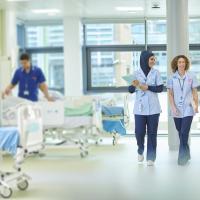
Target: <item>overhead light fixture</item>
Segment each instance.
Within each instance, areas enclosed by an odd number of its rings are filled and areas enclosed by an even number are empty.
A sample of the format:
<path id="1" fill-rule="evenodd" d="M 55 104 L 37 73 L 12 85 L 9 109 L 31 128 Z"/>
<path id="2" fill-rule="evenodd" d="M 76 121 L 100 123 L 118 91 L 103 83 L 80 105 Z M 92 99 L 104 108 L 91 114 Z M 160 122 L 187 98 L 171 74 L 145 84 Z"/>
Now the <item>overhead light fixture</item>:
<path id="1" fill-rule="evenodd" d="M 55 13 L 46 13 L 50 16 L 55 16 L 57 14 Z"/>
<path id="2" fill-rule="evenodd" d="M 30 0 L 6 0 L 9 2 L 28 2 Z"/>
<path id="3" fill-rule="evenodd" d="M 36 9 L 31 11 L 36 14 L 50 14 L 51 15 L 60 13 L 60 10 L 56 9 Z"/>
<path id="4" fill-rule="evenodd" d="M 118 11 L 129 11 L 130 13 L 130 11 L 134 12 L 139 11 L 141 11 L 145 10 L 141 7 L 116 7 L 115 9 Z"/>
<path id="5" fill-rule="evenodd" d="M 137 13 L 135 12 L 137 11 L 128 11 L 128 13 L 133 14 Z"/>

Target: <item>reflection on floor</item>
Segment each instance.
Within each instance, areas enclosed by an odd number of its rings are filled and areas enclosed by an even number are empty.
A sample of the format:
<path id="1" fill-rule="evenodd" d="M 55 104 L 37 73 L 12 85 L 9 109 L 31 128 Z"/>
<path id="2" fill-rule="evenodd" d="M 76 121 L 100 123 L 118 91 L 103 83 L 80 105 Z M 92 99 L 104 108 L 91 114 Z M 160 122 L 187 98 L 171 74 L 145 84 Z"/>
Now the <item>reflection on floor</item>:
<path id="1" fill-rule="evenodd" d="M 25 192 L 21 192 L 15 189 L 12 200 L 16 199 L 33 200 L 55 199 L 56 200 L 170 200 L 200 200 L 200 138 L 196 137 L 192 138 L 191 149 L 192 159 L 189 165 L 183 167 L 177 166 L 176 160 L 177 158 L 177 152 L 168 152 L 167 138 L 163 137 L 158 139 L 158 153 L 156 163 L 154 167 L 147 167 L 146 163 L 139 165 L 137 161 L 136 145 L 135 138 L 131 138 L 125 138 L 121 140 L 119 145 L 115 147 L 106 144 L 96 147 L 91 147 L 89 157 L 81 160 L 78 149 L 66 147 L 50 147 L 45 150 L 46 157 L 33 157 L 28 159 L 23 168 L 32 178 L 29 189 Z M 11 159 L 6 157 L 2 167 L 8 169 L 11 163 Z"/>

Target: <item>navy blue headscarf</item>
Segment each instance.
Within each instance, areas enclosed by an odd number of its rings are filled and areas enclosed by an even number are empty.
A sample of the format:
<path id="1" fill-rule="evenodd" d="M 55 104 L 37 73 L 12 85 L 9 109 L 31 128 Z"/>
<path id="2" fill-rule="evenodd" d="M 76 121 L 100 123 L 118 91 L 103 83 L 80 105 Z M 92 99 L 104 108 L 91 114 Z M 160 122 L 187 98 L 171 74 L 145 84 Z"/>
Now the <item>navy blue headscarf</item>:
<path id="1" fill-rule="evenodd" d="M 155 56 L 154 55 L 152 52 L 145 50 L 141 52 L 140 59 L 140 66 L 146 77 L 147 77 L 147 76 L 151 69 L 149 66 L 148 61 L 149 63 L 149 59 L 151 56 Z"/>

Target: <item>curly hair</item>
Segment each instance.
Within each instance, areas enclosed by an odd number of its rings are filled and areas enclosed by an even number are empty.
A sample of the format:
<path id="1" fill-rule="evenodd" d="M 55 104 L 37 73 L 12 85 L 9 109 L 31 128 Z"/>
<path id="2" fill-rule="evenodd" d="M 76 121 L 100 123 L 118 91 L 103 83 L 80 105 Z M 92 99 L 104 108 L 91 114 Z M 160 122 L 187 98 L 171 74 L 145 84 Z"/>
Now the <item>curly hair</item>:
<path id="1" fill-rule="evenodd" d="M 173 72 L 176 72 L 178 69 L 178 61 L 181 57 L 182 58 L 185 60 L 185 70 L 187 71 L 188 70 L 190 66 L 190 62 L 188 58 L 184 55 L 179 55 L 175 57 L 174 57 L 171 63 L 171 68 Z"/>

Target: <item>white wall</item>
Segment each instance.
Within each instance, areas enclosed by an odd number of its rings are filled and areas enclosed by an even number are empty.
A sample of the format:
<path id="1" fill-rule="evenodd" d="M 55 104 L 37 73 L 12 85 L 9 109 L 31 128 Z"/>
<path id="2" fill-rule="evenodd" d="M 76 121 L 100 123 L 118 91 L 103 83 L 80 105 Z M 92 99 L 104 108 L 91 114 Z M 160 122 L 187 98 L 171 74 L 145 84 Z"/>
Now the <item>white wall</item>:
<path id="1" fill-rule="evenodd" d="M 82 74 L 82 70 L 81 41 L 81 26 L 80 19 L 77 17 L 65 17 L 63 22 L 64 24 L 64 61 L 65 81 L 65 95 L 70 96 L 78 96 L 83 94 L 83 85 Z"/>
<path id="2" fill-rule="evenodd" d="M 176 1 L 172 0 L 168 0 L 166 1 L 167 5 L 167 48 L 168 70 L 168 77 L 172 74 L 170 64 L 172 59 L 176 56 L 180 54 L 184 54 L 184 55 L 188 56 L 189 52 L 189 41 L 188 26 L 189 22 L 188 7 L 188 0 L 182 0 Z M 168 141 L 170 150 L 177 150 L 179 146 L 179 140 L 177 132 L 175 128 L 174 122 L 170 116 L 168 119 Z"/>
<path id="3" fill-rule="evenodd" d="M 18 53 L 17 38 L 16 21 L 16 16 L 14 11 L 7 10 L 3 12 L 4 20 L 3 18 L 4 24 L 3 23 L 4 31 L 4 43 L 3 56 L 9 57 L 11 61 L 11 64 L 12 68 L 16 67 L 18 58 Z"/>
<path id="4" fill-rule="evenodd" d="M 0 37 L 0 45 L 0 67 L 1 67 L 0 71 L 2 72 L 0 78 L 1 90 L 3 90 L 5 86 L 9 83 L 11 78 L 13 69 L 16 67 L 17 63 L 18 53 L 17 40 L 16 21 L 16 17 L 15 12 L 8 10 L 1 10 L 0 13 L 0 32 L 1 30 Z"/>

